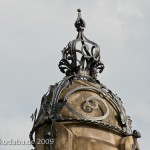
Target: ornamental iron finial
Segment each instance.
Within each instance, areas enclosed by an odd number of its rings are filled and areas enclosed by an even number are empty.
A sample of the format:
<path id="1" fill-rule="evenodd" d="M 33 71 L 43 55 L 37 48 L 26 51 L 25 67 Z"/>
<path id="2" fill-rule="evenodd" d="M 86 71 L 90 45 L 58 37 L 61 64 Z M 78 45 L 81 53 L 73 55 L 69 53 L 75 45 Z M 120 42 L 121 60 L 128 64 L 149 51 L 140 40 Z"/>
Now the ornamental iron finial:
<path id="1" fill-rule="evenodd" d="M 82 19 L 81 14 L 81 9 L 76 10 L 78 11 L 78 16 L 76 22 L 75 21 L 75 26 L 78 32 L 80 31 L 84 31 L 85 25 L 86 25 L 84 20 Z"/>
<path id="2" fill-rule="evenodd" d="M 98 70 L 100 74 L 102 72 L 104 68 L 104 64 L 100 61 L 100 47 L 94 42 L 86 38 L 83 32 L 85 27 L 85 22 L 82 18 L 81 15 L 81 11 L 82 10 L 78 9 L 78 15 L 77 19 L 75 23 L 75 26 L 77 30 L 78 34 L 76 39 L 69 42 L 67 46 L 62 51 L 62 58 L 59 64 L 60 71 L 66 74 L 66 76 L 74 75 L 78 75 L 90 77 L 93 79 L 96 79 Z"/>

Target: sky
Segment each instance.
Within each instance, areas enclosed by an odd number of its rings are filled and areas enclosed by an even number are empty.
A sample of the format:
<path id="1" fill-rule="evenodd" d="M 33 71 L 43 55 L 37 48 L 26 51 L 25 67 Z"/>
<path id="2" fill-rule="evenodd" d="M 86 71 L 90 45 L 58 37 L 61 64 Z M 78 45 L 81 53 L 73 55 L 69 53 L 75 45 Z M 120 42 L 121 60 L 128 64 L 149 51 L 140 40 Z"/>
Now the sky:
<path id="1" fill-rule="evenodd" d="M 91 40 L 99 44 L 101 51 L 101 59 L 105 66 L 103 73 L 98 76 L 98 79 L 121 98 L 127 113 L 132 118 L 133 124 L 133 128 L 141 132 L 142 136 L 138 141 L 142 150 L 149 150 L 150 144 L 149 140 L 150 128 L 150 121 L 149 117 L 150 111 L 150 90 L 149 86 L 150 82 L 150 47 L 149 43 L 150 35 L 150 8 L 150 0 L 92 0 L 75 0 L 77 1 L 59 0 L 0 0 L 0 121 L 0 140 L 18 140 L 25 141 L 29 140 L 28 136 L 32 126 L 32 122 L 30 118 L 31 114 L 40 106 L 41 97 L 47 92 L 49 85 L 52 85 L 61 80 L 65 76 L 59 71 L 58 64 L 61 58 L 61 51 L 71 40 L 75 39 L 77 34 L 74 27 L 74 23 L 77 17 L 77 9 L 81 8 L 82 12 L 82 16 L 86 23 L 85 35 Z M 0 150 L 25 150 L 33 148 L 29 145 L 19 146 L 9 145 L 0 145 Z"/>

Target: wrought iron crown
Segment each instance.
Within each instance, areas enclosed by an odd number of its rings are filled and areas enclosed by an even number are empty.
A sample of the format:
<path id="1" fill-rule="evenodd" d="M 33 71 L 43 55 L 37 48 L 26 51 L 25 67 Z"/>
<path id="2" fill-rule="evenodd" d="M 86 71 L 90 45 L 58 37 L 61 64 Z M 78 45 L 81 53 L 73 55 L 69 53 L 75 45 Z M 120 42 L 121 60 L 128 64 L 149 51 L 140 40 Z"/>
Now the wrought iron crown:
<path id="1" fill-rule="evenodd" d="M 78 16 L 76 21 L 75 24 L 74 24 L 78 33 L 77 38 L 74 40 L 70 41 L 66 47 L 62 50 L 62 58 L 58 65 L 61 72 L 66 74 L 66 76 L 74 75 L 78 75 L 90 77 L 94 79 L 98 78 L 97 77 L 97 72 L 101 73 L 102 72 L 104 68 L 104 64 L 100 61 L 100 47 L 95 42 L 91 41 L 85 37 L 84 33 L 85 25 L 86 25 L 84 20 L 82 19 L 81 15 L 81 11 L 82 10 L 78 9 Z"/>

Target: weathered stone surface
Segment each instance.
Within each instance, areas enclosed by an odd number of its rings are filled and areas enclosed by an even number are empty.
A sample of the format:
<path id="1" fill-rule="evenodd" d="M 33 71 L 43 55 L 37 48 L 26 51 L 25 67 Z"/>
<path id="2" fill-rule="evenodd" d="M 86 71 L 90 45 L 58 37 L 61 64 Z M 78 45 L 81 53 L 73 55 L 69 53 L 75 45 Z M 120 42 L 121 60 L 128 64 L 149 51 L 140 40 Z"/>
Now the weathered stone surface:
<path id="1" fill-rule="evenodd" d="M 98 124 L 96 125 L 93 123 L 88 124 L 75 121 L 69 121 L 65 122 L 61 121 L 59 122 L 54 122 L 53 127 L 56 131 L 57 132 L 57 136 L 53 146 L 53 150 L 132 150 L 132 146 L 135 142 L 134 143 L 134 138 L 131 136 L 124 136 L 123 134 L 114 132 L 111 130 L 106 129 L 99 126 Z M 120 115 L 117 111 L 116 107 L 115 106 L 112 102 L 107 100 L 107 99 L 104 95 L 102 96 L 101 94 L 91 90 L 80 90 L 73 93 L 68 96 L 66 104 L 63 107 L 60 112 L 61 115 L 74 119 L 81 119 L 81 116 L 78 116 L 78 112 L 82 115 L 90 118 L 91 117 L 96 117 L 103 116 L 106 112 L 106 107 L 104 103 L 100 103 L 97 108 L 96 103 L 94 103 L 90 102 L 90 107 L 91 105 L 92 109 L 89 108 L 87 112 L 85 111 L 83 105 L 90 96 L 98 97 L 104 101 L 108 107 L 109 113 L 108 115 L 105 119 L 101 120 L 105 123 L 118 127 L 122 128 L 122 125 L 120 119 Z M 49 150 L 49 144 L 37 144 L 38 140 L 40 140 L 44 139 L 45 133 L 49 131 L 48 130 L 50 126 L 51 125 L 47 124 L 38 129 L 35 134 L 36 144 L 35 150 Z M 64 98 L 68 92 L 78 87 L 84 86 L 86 87 L 90 87 L 92 86 L 98 88 L 99 85 L 88 82 L 84 82 L 80 80 L 74 80 L 71 85 L 67 88 L 64 89 L 61 93 L 59 99 L 60 100 L 64 99 Z M 66 106 L 67 102 L 73 111 L 68 110 Z M 51 99 L 51 95 L 50 95 L 46 98 Z M 76 116 L 76 113 L 73 112 L 77 112 Z"/>

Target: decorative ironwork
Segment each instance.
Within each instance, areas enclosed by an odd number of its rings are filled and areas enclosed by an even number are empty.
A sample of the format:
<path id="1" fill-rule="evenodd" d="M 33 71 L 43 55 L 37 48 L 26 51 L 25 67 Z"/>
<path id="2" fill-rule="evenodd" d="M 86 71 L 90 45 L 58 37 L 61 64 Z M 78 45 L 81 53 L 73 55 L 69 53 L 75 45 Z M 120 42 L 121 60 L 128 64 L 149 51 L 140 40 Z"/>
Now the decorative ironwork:
<path id="1" fill-rule="evenodd" d="M 51 88 L 48 92 L 48 94 L 52 95 L 52 97 L 50 103 L 47 99 L 46 103 L 43 99 L 41 105 L 41 114 L 39 111 L 39 116 L 35 122 L 33 126 L 33 128 L 30 133 L 30 139 L 33 144 L 34 142 L 33 137 L 32 137 L 34 132 L 40 127 L 47 123 L 47 122 L 54 123 L 52 122 L 67 121 L 74 121 L 86 123 L 96 124 L 102 127 L 107 128 L 116 132 L 118 131 L 119 132 L 122 134 L 127 135 L 132 135 L 134 134 L 135 136 L 136 137 L 140 137 L 135 135 L 137 135 L 136 132 L 132 133 L 131 125 L 131 121 L 130 117 L 126 115 L 126 112 L 122 104 L 122 103 L 121 99 L 114 94 L 101 83 L 96 86 L 90 86 L 92 87 L 86 86 L 82 87 L 78 87 L 70 91 L 65 95 L 64 99 L 61 103 L 57 101 L 61 93 L 61 91 L 67 87 L 69 83 L 76 79 L 80 78 L 80 80 L 81 80 L 86 83 L 87 82 L 89 78 L 87 77 L 82 78 L 83 77 L 79 76 L 74 75 L 74 76 L 65 77 L 61 82 L 57 83 L 54 85 L 52 91 Z M 109 114 L 109 108 L 107 111 L 105 115 L 97 118 L 96 117 L 90 118 L 92 117 L 86 117 L 81 114 L 78 113 L 80 112 L 75 112 L 67 107 L 67 97 L 71 94 L 77 91 L 81 91 L 82 90 L 91 90 L 96 92 L 99 93 L 99 94 L 101 98 L 105 98 L 106 100 L 114 105 L 116 110 L 120 116 L 121 121 L 122 125 L 122 128 L 119 128 L 115 126 L 104 123 L 102 120 L 106 118 Z M 79 119 L 67 118 L 58 113 L 60 112 L 60 111 L 63 106 L 66 106 L 70 112 L 72 112 L 78 116 L 80 116 L 80 118 Z M 50 105 L 49 111 L 51 109 L 50 114 L 48 113 L 42 117 L 42 112 L 46 113 L 45 112 L 45 109 L 43 109 L 43 104 L 47 104 L 49 108 L 49 103 Z M 40 117 L 44 119 L 41 122 Z"/>
<path id="2" fill-rule="evenodd" d="M 35 111 L 33 114 L 32 114 L 30 118 L 33 119 L 31 120 L 35 122 L 33 123 L 35 123 L 37 115 L 37 107 Z"/>
<path id="3" fill-rule="evenodd" d="M 31 121 L 35 121 L 33 123 L 33 127 L 29 135 L 30 140 L 31 144 L 35 147 L 35 142 L 33 138 L 33 133 L 35 132 L 36 128 L 37 112 L 37 107 L 35 111 L 33 114 L 32 114 L 30 118 L 33 120 Z"/>
<path id="4" fill-rule="evenodd" d="M 100 47 L 96 43 L 91 41 L 84 36 L 85 22 L 81 16 L 81 11 L 82 10 L 78 9 L 78 16 L 75 25 L 78 34 L 76 39 L 68 43 L 68 45 L 63 49 L 62 54 L 62 58 L 59 64 L 60 71 L 66 74 L 66 77 L 61 81 L 55 84 L 50 86 L 49 90 L 42 98 L 41 105 L 37 118 L 37 108 L 34 114 L 32 114 L 31 118 L 34 122 L 33 127 L 31 131 L 29 136 L 30 140 L 34 147 L 36 143 L 33 138 L 33 134 L 41 127 L 46 124 L 50 125 L 49 126 L 49 130 L 45 132 L 45 139 L 54 141 L 48 145 L 49 150 L 52 150 L 57 136 L 57 132 L 53 126 L 55 122 L 69 122 L 82 123 L 90 125 L 95 125 L 102 128 L 113 131 L 114 132 L 119 133 L 124 136 L 133 136 L 135 141 L 132 147 L 133 150 L 137 149 L 136 139 L 141 137 L 140 133 L 135 130 L 132 133 L 132 127 L 131 125 L 132 121 L 129 116 L 127 116 L 121 100 L 118 96 L 97 80 L 96 79 L 97 75 L 97 71 L 102 72 L 104 68 L 104 64 L 100 60 Z M 77 105 L 84 111 L 77 111 L 74 106 L 70 104 L 68 99 L 71 94 L 75 94 L 75 92 L 80 92 L 83 91 L 94 92 L 97 96 L 85 96 L 84 99 Z M 108 102 L 116 112 L 119 118 L 120 127 L 113 124 L 105 122 L 105 119 L 111 115 L 110 107 L 107 106 Z M 82 80 L 83 85 L 75 87 L 70 90 L 69 91 L 69 87 L 73 84 L 75 80 Z M 75 116 L 75 118 L 70 116 L 66 116 L 60 113 L 63 107 L 67 108 L 67 110 Z M 90 116 L 89 114 L 96 109 L 102 109 L 103 113 L 97 116 Z M 64 97 L 60 99 L 61 93 L 67 89 L 68 87 L 68 91 L 62 96 Z"/>
<path id="5" fill-rule="evenodd" d="M 100 61 L 100 48 L 95 42 L 91 41 L 87 38 L 86 38 L 84 34 L 85 22 L 82 18 L 81 15 L 81 11 L 82 10 L 78 9 L 78 15 L 77 19 L 75 23 L 75 26 L 78 33 L 77 38 L 74 40 L 69 42 L 67 46 L 62 50 L 62 58 L 59 64 L 60 71 L 66 74 L 66 76 L 68 76 L 77 74 L 91 77 L 96 80 L 97 74 L 98 69 L 100 74 L 102 72 L 104 68 L 104 64 Z M 79 46 L 79 50 L 78 48 Z"/>

